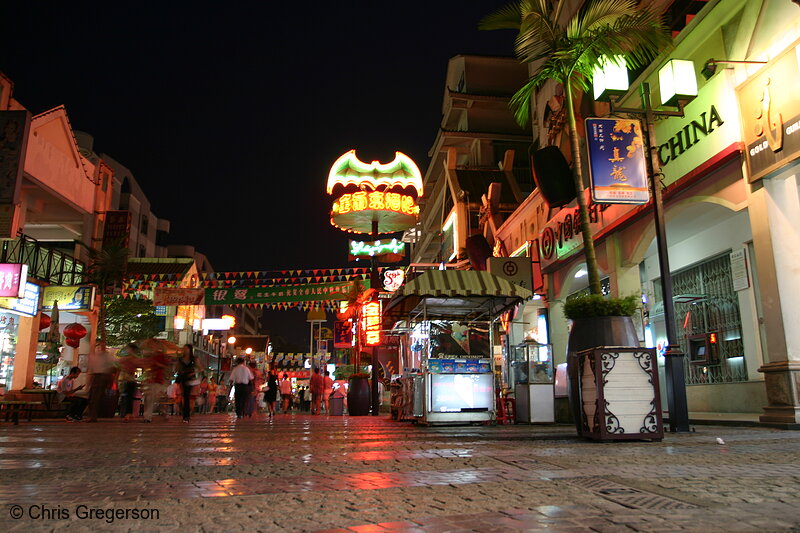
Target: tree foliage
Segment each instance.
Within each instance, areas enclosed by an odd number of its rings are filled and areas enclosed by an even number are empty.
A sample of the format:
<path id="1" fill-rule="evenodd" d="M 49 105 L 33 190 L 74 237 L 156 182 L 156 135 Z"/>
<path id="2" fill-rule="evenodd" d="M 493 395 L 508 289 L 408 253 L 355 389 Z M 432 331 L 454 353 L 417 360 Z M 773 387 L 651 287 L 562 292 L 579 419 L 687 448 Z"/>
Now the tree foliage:
<path id="1" fill-rule="evenodd" d="M 671 43 L 670 35 L 662 23 L 660 15 L 651 7 L 642 7 L 636 0 L 587 0 L 575 15 L 567 19 L 561 15 L 566 0 L 519 0 L 485 17 L 479 27 L 486 30 L 507 29 L 517 30 L 515 49 L 519 61 L 533 65 L 531 77 L 512 98 L 510 104 L 517 120 L 522 125 L 528 124 L 531 112 L 531 101 L 537 89 L 549 79 L 563 85 L 573 164 L 573 174 L 584 244 L 590 292 L 597 295 L 601 295 L 601 285 L 588 210 L 584 194 L 584 180 L 573 100 L 578 90 L 588 90 L 594 69 L 602 60 L 615 61 L 621 56 L 631 68 L 642 65 Z"/>
<path id="2" fill-rule="evenodd" d="M 107 345 L 106 314 L 106 295 L 109 287 L 121 284 L 127 268 L 127 262 L 130 252 L 127 248 L 119 244 L 109 245 L 98 250 L 93 249 L 89 250 L 90 262 L 87 273 L 89 282 L 97 285 L 101 303 L 98 319 L 97 338 L 103 345 Z"/>
<path id="3" fill-rule="evenodd" d="M 109 346 L 123 346 L 131 342 L 142 339 L 155 337 L 161 331 L 161 319 L 154 314 L 153 301 L 144 299 L 128 299 L 111 296 L 106 298 L 104 304 L 107 341 Z"/>

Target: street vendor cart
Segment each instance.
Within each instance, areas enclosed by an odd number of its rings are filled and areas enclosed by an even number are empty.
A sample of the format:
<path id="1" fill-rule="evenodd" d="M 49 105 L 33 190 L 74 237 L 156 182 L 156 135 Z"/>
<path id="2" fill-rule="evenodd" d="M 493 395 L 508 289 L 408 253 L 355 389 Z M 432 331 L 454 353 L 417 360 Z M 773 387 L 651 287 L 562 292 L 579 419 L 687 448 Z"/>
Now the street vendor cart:
<path id="1" fill-rule="evenodd" d="M 430 270 L 410 281 L 395 294 L 384 308 L 384 326 L 405 337 L 401 345 L 400 357 L 409 397 L 403 400 L 418 422 L 426 424 L 462 424 L 488 422 L 496 419 L 496 380 L 493 361 L 494 323 L 501 314 L 531 296 L 531 292 L 504 279 L 484 271 Z"/>

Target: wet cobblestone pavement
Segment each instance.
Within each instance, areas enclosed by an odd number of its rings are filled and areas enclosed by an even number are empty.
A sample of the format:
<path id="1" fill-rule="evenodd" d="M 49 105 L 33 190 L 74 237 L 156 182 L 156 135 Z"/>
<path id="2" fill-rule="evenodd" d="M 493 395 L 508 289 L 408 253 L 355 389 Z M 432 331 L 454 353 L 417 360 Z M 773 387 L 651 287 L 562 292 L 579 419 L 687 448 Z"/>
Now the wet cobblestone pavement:
<path id="1" fill-rule="evenodd" d="M 228 415 L 200 415 L 183 425 L 178 416 L 148 424 L 112 420 L 86 424 L 47 421 L 0 426 L 0 531 L 326 531 L 349 532 L 396 531 L 452 532 L 549 531 L 800 531 L 800 432 L 767 429 L 699 426 L 694 434 L 668 434 L 662 442 L 595 443 L 574 437 L 574 429 L 564 426 L 484 426 L 429 428 L 377 418 L 279 415 L 271 422 L 262 416 L 237 422 Z"/>

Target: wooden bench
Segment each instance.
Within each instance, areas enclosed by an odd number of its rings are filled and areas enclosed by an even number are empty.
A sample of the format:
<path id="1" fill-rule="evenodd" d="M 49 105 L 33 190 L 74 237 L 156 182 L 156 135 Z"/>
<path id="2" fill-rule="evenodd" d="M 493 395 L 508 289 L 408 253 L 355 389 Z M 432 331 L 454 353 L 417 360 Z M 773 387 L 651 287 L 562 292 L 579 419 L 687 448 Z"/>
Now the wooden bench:
<path id="1" fill-rule="evenodd" d="M 19 415 L 20 411 L 27 411 L 28 415 L 28 421 L 32 421 L 32 413 L 35 406 L 42 405 L 43 402 L 39 401 L 16 401 L 7 400 L 3 401 L 0 401 L 0 410 L 5 410 L 5 420 L 8 421 L 10 417 L 14 425 L 18 425 L 19 421 Z"/>

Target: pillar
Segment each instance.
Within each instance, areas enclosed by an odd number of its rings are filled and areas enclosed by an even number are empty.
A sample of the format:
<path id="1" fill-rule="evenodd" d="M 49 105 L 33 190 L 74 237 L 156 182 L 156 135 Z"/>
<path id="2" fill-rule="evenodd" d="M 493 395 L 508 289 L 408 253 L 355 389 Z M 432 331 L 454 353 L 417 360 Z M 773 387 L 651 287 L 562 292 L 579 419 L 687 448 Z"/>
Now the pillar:
<path id="1" fill-rule="evenodd" d="M 764 407 L 764 414 L 759 417 L 762 422 L 783 425 L 800 425 L 800 328 L 796 327 L 800 320 L 800 299 L 796 298 L 800 291 L 800 235 L 797 224 L 800 219 L 800 202 L 798 182 L 799 165 L 795 166 L 772 178 L 765 179 L 755 186 L 750 198 L 749 210 L 756 260 L 756 269 L 762 313 L 760 320 L 763 326 L 764 344 L 766 348 L 765 363 L 758 371 L 764 374 L 768 405 Z"/>

